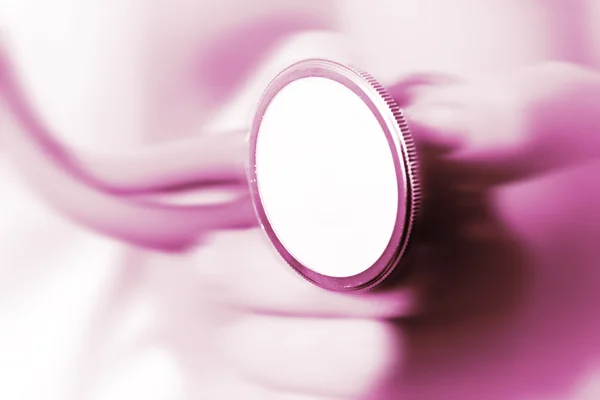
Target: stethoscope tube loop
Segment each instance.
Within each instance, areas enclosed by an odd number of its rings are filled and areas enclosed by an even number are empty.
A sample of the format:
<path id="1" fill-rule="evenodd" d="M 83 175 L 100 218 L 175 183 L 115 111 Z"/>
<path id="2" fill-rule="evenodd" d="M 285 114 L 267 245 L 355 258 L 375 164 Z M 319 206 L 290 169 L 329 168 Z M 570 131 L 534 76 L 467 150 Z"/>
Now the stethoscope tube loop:
<path id="1" fill-rule="evenodd" d="M 5 148 L 27 181 L 48 203 L 67 217 L 95 231 L 135 245 L 166 251 L 179 251 L 193 245 L 203 233 L 214 230 L 254 225 L 255 220 L 244 179 L 243 157 L 236 163 L 233 156 L 228 156 L 228 150 L 238 151 L 236 155 L 243 153 L 245 133 L 236 132 L 232 135 L 211 135 L 211 139 L 193 140 L 161 148 L 145 149 L 122 156 L 115 154 L 106 156 L 94 155 L 79 158 L 46 129 L 34 113 L 22 92 L 5 52 L 0 49 L 0 98 L 9 110 L 9 127 L 3 131 Z M 162 194 L 166 191 L 183 187 L 224 184 L 229 187 L 235 183 L 239 194 L 237 199 L 221 204 L 195 205 L 176 205 L 152 199 L 152 195 Z M 86 160 L 92 169 L 100 174 L 90 173 L 84 165 Z M 112 181 L 105 178 L 112 175 L 118 178 Z M 127 171 L 126 179 L 118 176 Z M 208 160 L 202 160 L 200 155 L 207 155 Z"/>
<path id="2" fill-rule="evenodd" d="M 47 129 L 28 102 L 4 48 L 0 47 L 0 99 L 10 112 L 8 116 L 13 125 L 3 131 L 5 149 L 31 187 L 61 214 L 92 230 L 131 244 L 161 251 L 181 251 L 195 244 L 202 235 L 215 230 L 254 226 L 258 223 L 249 194 L 245 164 L 248 153 L 249 128 L 196 137 L 120 153 L 100 154 L 87 153 L 69 148 Z M 217 204 L 188 205 L 174 204 L 157 200 L 160 195 L 181 190 L 206 188 L 207 186 L 234 189 L 238 194 L 234 200 Z M 391 88 L 401 108 L 410 102 L 412 90 L 417 86 L 435 83 L 439 76 L 419 75 L 402 80 Z"/>

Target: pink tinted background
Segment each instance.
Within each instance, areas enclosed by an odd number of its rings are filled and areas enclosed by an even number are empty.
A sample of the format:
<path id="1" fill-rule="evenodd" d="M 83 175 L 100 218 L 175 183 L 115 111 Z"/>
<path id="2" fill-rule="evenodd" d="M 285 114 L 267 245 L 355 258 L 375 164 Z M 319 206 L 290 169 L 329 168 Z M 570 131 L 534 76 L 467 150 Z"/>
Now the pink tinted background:
<path id="1" fill-rule="evenodd" d="M 162 256 L 143 254 L 64 221 L 32 195 L 2 158 L 0 227 L 0 398 L 66 398 L 77 378 L 81 360 L 91 348 L 105 345 L 105 331 L 93 327 L 105 327 L 117 337 L 110 339 L 109 367 L 105 398 L 173 398 L 182 386 L 182 375 L 168 350 L 152 345 L 130 358 L 118 345 L 153 335 L 155 325 L 177 322 L 179 331 L 202 329 L 190 315 L 196 315 L 192 285 L 178 272 L 148 265 L 148 257 L 160 260 Z M 291 3 L 264 2 L 241 9 L 190 1 L 145 3 L 109 0 L 85 7 L 74 1 L 1 0 L 0 21 L 7 32 L 15 32 L 30 94 L 51 126 L 69 142 L 93 149 L 133 146 L 147 140 L 165 140 L 167 136 L 186 136 L 210 117 L 210 107 L 226 100 L 220 97 L 233 78 L 207 89 L 208 97 L 196 99 L 185 79 L 193 47 L 209 49 L 214 37 L 207 29 L 213 24 L 238 26 L 256 12 L 269 9 L 292 11 Z M 354 0 L 340 3 L 333 14 L 361 54 L 363 66 L 386 83 L 416 69 L 479 75 L 550 58 L 600 66 L 600 33 L 593 30 L 600 25 L 600 6 L 595 1 L 467 1 L 419 0 L 366 2 Z M 465 393 L 476 393 L 476 398 L 504 399 L 523 389 L 524 399 L 539 398 L 528 393 L 542 387 L 553 398 L 591 399 L 600 397 L 598 353 L 598 274 L 598 254 L 591 252 L 574 261 L 560 237 L 551 243 L 557 249 L 547 257 L 540 292 L 554 295 L 540 296 L 525 313 L 526 327 L 510 332 L 500 329 L 496 333 L 464 334 L 463 327 L 427 330 L 423 335 L 422 364 L 414 366 L 404 388 L 416 398 L 469 398 Z M 598 212 L 593 188 L 581 189 L 577 183 L 597 170 L 582 170 L 503 190 L 501 199 L 513 213 L 515 228 L 536 245 L 536 230 L 550 213 L 562 213 L 565 226 L 576 224 L 591 237 L 598 234 Z M 484 366 L 469 363 L 468 351 L 499 353 Z M 122 297 L 117 313 L 110 313 L 98 324 L 98 306 Z M 518 215 L 518 202 L 538 205 L 536 215 Z M 179 320 L 164 318 L 170 307 L 188 310 Z M 558 186 L 577 195 L 548 199 Z M 204 43 L 190 43 L 189 37 L 204 37 Z M 453 335 L 471 340 L 469 344 L 451 339 Z M 589 27 L 589 35 L 579 34 L 581 25 Z M 114 284 L 131 279 L 124 290 Z M 127 264 L 127 279 L 116 279 L 123 274 Z M 428 335 L 443 335 L 436 340 L 428 339 Z M 175 295 L 170 292 L 170 283 L 176 286 Z M 188 345 L 184 336 L 180 348 Z"/>

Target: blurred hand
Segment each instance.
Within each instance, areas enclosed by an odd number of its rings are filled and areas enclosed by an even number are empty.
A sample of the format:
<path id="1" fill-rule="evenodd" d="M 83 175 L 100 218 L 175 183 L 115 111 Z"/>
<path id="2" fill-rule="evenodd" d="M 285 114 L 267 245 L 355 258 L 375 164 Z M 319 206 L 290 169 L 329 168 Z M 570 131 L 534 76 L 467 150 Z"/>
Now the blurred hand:
<path id="1" fill-rule="evenodd" d="M 600 233 L 600 194 L 596 184 L 600 166 L 600 77 L 597 73 L 572 65 L 550 63 L 519 70 L 504 77 L 495 76 L 488 80 L 443 80 L 420 86 L 413 91 L 405 113 L 427 138 L 453 143 L 454 149 L 449 155 L 423 155 L 427 170 L 424 240 L 430 242 L 434 261 L 433 266 L 419 265 L 430 270 L 438 284 L 430 287 L 425 313 L 404 324 L 411 356 L 397 382 L 397 393 L 408 399 L 590 399 L 599 396 L 593 387 L 600 377 L 600 293 L 600 254 L 596 239 Z"/>
<path id="2" fill-rule="evenodd" d="M 546 398 L 582 398 L 585 385 L 600 365 L 599 268 L 600 254 L 593 238 L 600 234 L 600 194 L 592 188 L 598 165 L 573 167 L 598 155 L 598 120 L 594 109 L 600 93 L 597 75 L 579 68 L 556 63 L 523 70 L 492 82 L 431 82 L 425 85 L 409 85 L 414 95 L 406 97 L 406 84 L 392 86 L 393 95 L 405 104 L 421 153 L 426 182 L 426 206 L 419 244 L 422 253 L 414 260 L 419 277 L 391 288 L 357 296 L 329 293 L 305 283 L 281 261 L 259 230 L 219 233 L 189 260 L 194 264 L 196 292 L 205 294 L 205 309 L 215 318 L 212 359 L 220 372 L 209 380 L 217 395 L 227 388 L 248 399 L 251 391 L 259 398 L 368 398 L 455 399 L 474 398 L 501 399 Z M 212 386 L 198 383 L 203 391 Z"/>
<path id="3" fill-rule="evenodd" d="M 149 254 L 147 263 L 156 265 L 159 276 L 158 289 L 167 287 L 167 293 L 161 301 L 170 309 L 192 310 L 199 315 L 197 324 L 191 324 L 189 314 L 183 313 L 162 325 L 173 327 L 177 345 L 188 341 L 178 352 L 189 364 L 185 369 L 196 373 L 192 378 L 197 396 L 210 398 L 279 399 L 389 399 L 393 381 L 403 368 L 406 346 L 404 328 L 395 321 L 413 317 L 418 311 L 419 301 L 426 285 L 426 274 L 416 274 L 400 282 L 396 282 L 363 294 L 344 294 L 329 292 L 310 284 L 294 272 L 277 253 L 261 228 L 221 231 L 204 238 L 201 248 L 184 257 Z M 422 147 L 443 154 L 453 148 L 447 143 L 430 138 Z M 172 270 L 163 264 L 182 263 L 193 276 L 185 276 L 182 281 L 175 276 L 167 276 Z M 194 293 L 190 298 L 181 299 L 181 293 Z M 416 262 L 422 262 L 423 255 L 415 253 Z"/>
<path id="4" fill-rule="evenodd" d="M 520 69 L 502 76 L 493 76 L 464 81 L 458 79 L 440 78 L 433 79 L 427 84 L 419 85 L 410 97 L 413 101 L 406 110 L 413 123 L 424 124 L 437 140 L 443 139 L 463 143 L 450 158 L 451 167 L 465 174 L 462 179 L 474 179 L 492 184 L 506 183 L 577 165 L 600 158 L 600 95 L 600 73 L 566 63 L 550 62 L 544 64 Z"/>
<path id="5" fill-rule="evenodd" d="M 547 175 L 552 169 L 577 164 L 577 146 L 570 147 L 570 157 L 541 164 L 552 151 L 565 150 L 564 143 L 582 144 L 555 128 L 595 118 L 587 104 L 562 113 L 565 102 L 570 105 L 591 87 L 591 74 L 573 67 L 545 66 L 494 82 L 426 81 L 418 86 L 401 83 L 390 88 L 394 96 L 403 103 L 421 151 L 427 195 L 413 279 L 359 296 L 326 292 L 302 280 L 278 256 L 260 229 L 221 231 L 207 238 L 198 250 L 186 256 L 147 254 L 147 267 L 156 274 L 158 288 L 164 295 L 160 302 L 170 311 L 163 325 L 177 350 L 197 397 L 260 399 L 488 399 L 573 398 L 600 364 L 598 296 L 600 254 L 593 238 L 600 234 L 600 195 L 593 187 L 597 164 Z M 587 124 L 581 124 L 580 140 L 594 130 Z M 175 274 L 170 264 L 182 264 L 183 273 Z M 573 93 L 571 103 L 564 94 Z M 539 144 L 556 143 L 540 149 Z"/>

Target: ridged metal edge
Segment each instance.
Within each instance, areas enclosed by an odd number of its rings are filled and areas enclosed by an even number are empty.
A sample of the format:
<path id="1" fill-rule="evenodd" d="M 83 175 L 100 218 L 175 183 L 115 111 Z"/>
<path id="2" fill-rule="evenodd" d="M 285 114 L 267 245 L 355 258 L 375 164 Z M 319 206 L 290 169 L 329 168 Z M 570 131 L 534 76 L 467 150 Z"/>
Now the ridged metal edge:
<path id="1" fill-rule="evenodd" d="M 398 251 L 398 258 L 394 261 L 398 263 L 400 259 L 405 253 L 411 241 L 410 236 L 420 216 L 422 209 L 422 186 L 417 148 L 406 119 L 397 103 L 384 86 L 372 75 L 363 69 L 350 65 L 343 65 L 347 68 L 351 70 L 368 83 L 379 94 L 391 111 L 397 124 L 401 131 L 403 144 L 402 151 L 405 152 L 403 161 L 406 169 L 409 182 L 408 189 L 409 201 L 407 201 L 407 215 L 405 231 L 406 239 L 403 246 Z M 388 270 L 378 281 L 364 288 L 363 290 L 369 290 L 374 288 L 387 279 L 390 274 L 396 270 L 397 265 Z"/>
<path id="2" fill-rule="evenodd" d="M 265 95 L 271 86 L 275 82 L 288 71 L 293 69 L 302 64 L 309 62 L 321 61 L 338 65 L 352 72 L 373 88 L 390 109 L 402 135 L 401 139 L 402 143 L 403 161 L 406 171 L 409 184 L 408 185 L 407 217 L 405 221 L 404 235 L 405 239 L 402 246 L 398 248 L 394 260 L 394 266 L 389 268 L 375 280 L 350 290 L 345 290 L 341 292 L 362 292 L 372 290 L 382 283 L 395 271 L 398 264 L 410 245 L 410 236 L 421 215 L 422 207 L 422 183 L 420 177 L 420 171 L 417 148 L 406 120 L 400 108 L 384 86 L 372 75 L 363 69 L 354 66 L 323 58 L 304 58 L 289 65 L 274 77 L 267 86 L 260 99 L 259 104 L 263 101 Z M 309 283 L 319 286 L 317 283 L 294 268 L 292 268 L 296 273 Z M 338 290 L 323 288 L 327 290 L 340 292 Z"/>

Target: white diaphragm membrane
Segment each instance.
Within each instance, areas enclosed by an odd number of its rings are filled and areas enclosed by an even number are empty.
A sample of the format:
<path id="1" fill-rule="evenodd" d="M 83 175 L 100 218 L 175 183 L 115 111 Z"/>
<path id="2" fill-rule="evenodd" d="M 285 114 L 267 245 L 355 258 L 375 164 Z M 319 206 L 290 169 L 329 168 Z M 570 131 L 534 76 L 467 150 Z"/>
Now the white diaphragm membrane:
<path id="1" fill-rule="evenodd" d="M 318 274 L 341 278 L 360 274 L 376 263 L 388 246 L 396 224 L 399 202 L 398 178 L 390 145 L 376 116 L 357 94 L 339 82 L 321 77 L 306 77 L 291 82 L 281 89 L 270 102 L 261 119 L 255 150 L 255 167 L 260 198 L 271 228 L 283 246 L 297 261 Z"/>

